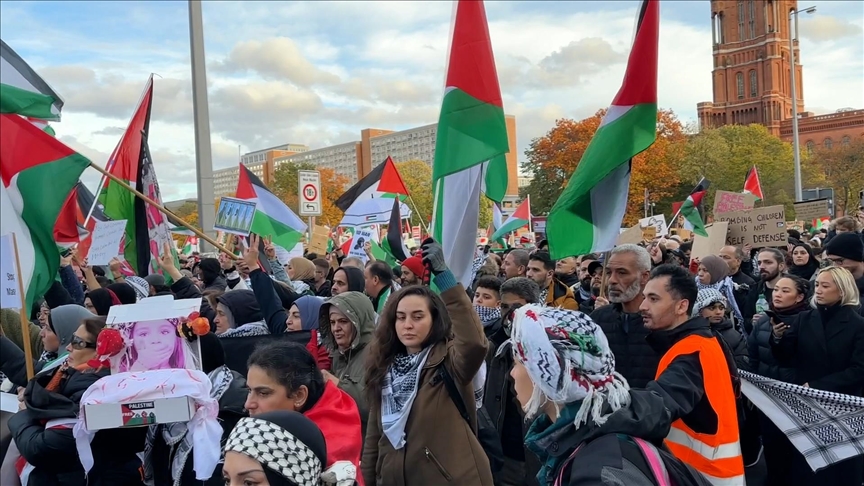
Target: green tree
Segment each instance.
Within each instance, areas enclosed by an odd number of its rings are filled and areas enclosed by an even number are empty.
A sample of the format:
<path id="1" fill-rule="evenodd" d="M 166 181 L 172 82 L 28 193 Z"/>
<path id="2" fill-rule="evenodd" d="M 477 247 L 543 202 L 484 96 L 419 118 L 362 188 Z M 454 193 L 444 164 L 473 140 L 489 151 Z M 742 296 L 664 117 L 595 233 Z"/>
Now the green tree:
<path id="1" fill-rule="evenodd" d="M 411 209 L 412 213 L 410 220 L 412 226 L 428 226 L 431 220 L 433 209 L 432 174 L 431 167 L 425 162 L 421 160 L 410 160 L 402 162 L 396 163 L 396 167 L 408 191 L 411 196 L 411 200 L 405 201 Z"/>
<path id="2" fill-rule="evenodd" d="M 859 203 L 858 194 L 864 187 L 864 137 L 858 137 L 847 143 L 841 144 L 830 149 L 821 148 L 811 156 L 813 163 L 825 174 L 825 180 L 834 190 L 835 203 L 838 214 L 854 215 Z"/>
<path id="3" fill-rule="evenodd" d="M 281 165 L 276 169 L 273 182 L 270 188 L 273 193 L 289 206 L 295 214 L 299 214 L 298 206 L 299 202 L 298 190 L 299 182 L 298 171 L 303 170 L 313 170 L 320 172 L 322 215 L 318 219 L 318 224 L 325 224 L 332 227 L 340 222 L 344 213 L 333 203 L 344 193 L 348 183 L 348 178 L 328 168 L 317 167 L 310 163 L 296 163 L 290 162 Z"/>

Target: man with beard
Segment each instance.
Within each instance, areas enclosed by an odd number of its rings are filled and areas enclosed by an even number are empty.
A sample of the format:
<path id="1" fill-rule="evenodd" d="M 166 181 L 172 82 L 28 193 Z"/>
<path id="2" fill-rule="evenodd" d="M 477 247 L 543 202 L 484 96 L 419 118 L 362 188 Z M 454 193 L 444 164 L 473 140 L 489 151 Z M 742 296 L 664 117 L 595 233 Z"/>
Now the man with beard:
<path id="1" fill-rule="evenodd" d="M 649 279 L 652 266 L 651 257 L 646 249 L 634 244 L 623 244 L 612 249 L 606 268 L 608 298 L 597 297 L 596 310 L 590 316 L 603 330 L 608 340 L 610 348 L 616 358 L 616 371 L 626 378 L 632 387 L 641 388 L 654 379 L 660 358 L 647 342 L 648 329 L 644 327 L 643 319 L 639 309 L 644 299 L 643 294 L 645 286 Z"/>
<path id="2" fill-rule="evenodd" d="M 420 285 L 425 268 L 421 258 L 417 256 L 413 256 L 403 260 L 401 267 L 401 286 L 406 287 L 412 285 Z"/>
<path id="3" fill-rule="evenodd" d="M 763 248 L 757 256 L 760 279 L 751 289 L 744 307 L 740 309 L 743 319 L 743 324 L 748 335 L 752 330 L 753 324 L 761 318 L 765 309 L 757 309 L 760 298 L 764 298 L 764 305 L 767 310 L 767 303 L 772 302 L 773 289 L 786 269 L 785 256 L 781 251 L 775 248 Z"/>
<path id="4" fill-rule="evenodd" d="M 728 245 L 721 248 L 718 256 L 724 260 L 730 269 L 729 274 L 734 284 L 738 286 L 734 291 L 734 295 L 738 308 L 741 309 L 746 303 L 747 297 L 751 288 L 755 286 L 755 281 L 742 270 L 742 265 L 747 257 L 742 249 L 737 246 Z"/>
<path id="5" fill-rule="evenodd" d="M 579 305 L 573 296 L 573 292 L 569 287 L 555 278 L 555 262 L 551 258 L 548 252 L 542 251 L 537 251 L 530 255 L 527 273 L 527 277 L 535 281 L 538 285 L 540 289 L 540 301 L 550 307 L 578 310 Z"/>
<path id="6" fill-rule="evenodd" d="M 522 249 L 515 249 L 507 253 L 502 262 L 501 269 L 503 276 L 505 280 L 517 277 L 525 277 L 529 261 L 529 253 Z"/>
<path id="7" fill-rule="evenodd" d="M 600 294 L 600 289 L 602 281 L 602 274 L 603 264 L 595 260 L 590 260 L 586 268 L 585 275 L 581 283 L 579 292 L 580 297 L 584 291 L 587 298 L 579 304 L 579 311 L 588 314 L 592 313 L 595 309 L 596 300 Z"/>

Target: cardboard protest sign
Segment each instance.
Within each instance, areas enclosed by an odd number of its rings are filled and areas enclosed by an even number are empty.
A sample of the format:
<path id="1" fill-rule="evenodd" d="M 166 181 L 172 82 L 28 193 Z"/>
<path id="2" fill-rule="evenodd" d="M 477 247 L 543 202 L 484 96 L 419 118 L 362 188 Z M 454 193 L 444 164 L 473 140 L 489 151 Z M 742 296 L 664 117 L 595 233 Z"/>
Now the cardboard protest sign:
<path id="1" fill-rule="evenodd" d="M 641 228 L 642 234 L 642 240 L 653 240 L 658 234 L 657 228 L 654 226 L 649 226 Z"/>
<path id="2" fill-rule="evenodd" d="M 693 245 L 691 251 L 691 259 L 698 258 L 702 258 L 709 255 L 717 255 L 722 247 L 726 245 L 727 234 L 728 230 L 728 222 L 724 221 L 720 221 L 705 226 L 708 237 L 697 235 L 693 235 Z"/>
<path id="3" fill-rule="evenodd" d="M 797 221 L 788 221 L 786 222 L 786 226 L 787 230 L 789 229 L 796 230 L 800 232 L 805 230 L 805 222 L 803 221 L 799 221 L 795 220 Z"/>
<path id="4" fill-rule="evenodd" d="M 13 247 L 13 243 L 11 233 L 0 237 L 0 279 L 2 279 L 2 295 L 0 295 L 0 308 L 13 309 L 19 309 L 22 305 L 19 282 L 19 273 L 17 269 Z"/>
<path id="5" fill-rule="evenodd" d="M 797 202 L 793 204 L 794 207 L 796 220 L 807 221 L 811 221 L 823 218 L 829 217 L 830 215 L 829 203 L 827 198 Z"/>
<path id="6" fill-rule="evenodd" d="M 642 229 L 639 224 L 632 227 L 627 229 L 620 233 L 617 240 L 616 245 L 631 244 L 637 244 L 641 242 L 643 238 L 642 233 Z"/>
<path id="7" fill-rule="evenodd" d="M 329 239 L 329 229 L 323 226 L 315 225 L 312 231 L 312 235 L 307 246 L 309 252 L 316 253 L 321 256 L 326 255 Z"/>
<path id="8" fill-rule="evenodd" d="M 120 246 L 127 226 L 127 220 L 105 221 L 100 221 L 96 220 L 90 247 L 87 257 L 88 263 L 92 266 L 110 265 L 111 260 L 122 254 Z"/>
<path id="9" fill-rule="evenodd" d="M 214 226 L 214 229 L 221 230 L 225 232 L 243 236 L 248 236 L 251 231 L 251 227 L 255 214 L 256 203 L 252 201 L 243 200 L 227 197 L 223 197 L 220 201 Z"/>
<path id="10" fill-rule="evenodd" d="M 762 208 L 756 208 L 746 211 L 723 213 L 718 215 L 718 220 L 728 222 L 729 226 L 726 240 L 728 245 L 741 246 L 749 243 L 753 248 L 774 247 L 785 247 L 787 243 L 785 212 L 783 205 L 779 205 Z"/>
<path id="11" fill-rule="evenodd" d="M 668 228 L 664 214 L 646 217 L 639 220 L 639 224 L 644 228 L 649 226 L 653 226 L 656 230 L 656 236 L 664 236 L 668 234 Z"/>
<path id="12" fill-rule="evenodd" d="M 720 213 L 724 213 L 749 210 L 753 209 L 756 199 L 754 195 L 747 193 L 736 193 L 727 191 L 717 190 L 715 194 L 713 213 L 715 216 Z"/>

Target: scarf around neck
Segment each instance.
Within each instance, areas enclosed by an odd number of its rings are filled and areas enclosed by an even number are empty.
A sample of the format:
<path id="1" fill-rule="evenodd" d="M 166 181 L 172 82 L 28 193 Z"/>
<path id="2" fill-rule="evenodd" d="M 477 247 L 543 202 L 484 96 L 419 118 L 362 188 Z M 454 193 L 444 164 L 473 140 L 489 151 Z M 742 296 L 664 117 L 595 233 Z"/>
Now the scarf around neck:
<path id="1" fill-rule="evenodd" d="M 405 444 L 405 428 L 410 411 L 417 394 L 421 371 L 433 346 L 430 346 L 420 352 L 412 355 L 402 355 L 396 357 L 385 375 L 382 388 L 381 407 L 382 428 L 394 449 L 402 449 Z"/>
<path id="2" fill-rule="evenodd" d="M 698 281 L 698 277 L 696 278 L 696 282 L 698 290 L 709 289 L 714 289 L 719 291 L 726 299 L 728 304 L 731 308 L 733 316 L 738 324 L 743 323 L 743 317 L 741 312 L 738 307 L 734 293 L 736 286 L 730 277 L 728 276 L 723 279 L 713 284 L 703 284 Z"/>
<path id="3" fill-rule="evenodd" d="M 481 323 L 483 324 L 484 328 L 488 327 L 496 323 L 501 317 L 500 307 L 487 307 L 476 305 L 474 305 L 474 309 L 480 319 Z"/>
<path id="4" fill-rule="evenodd" d="M 258 322 L 247 323 L 235 328 L 230 329 L 223 333 L 218 335 L 219 338 L 224 338 L 247 337 L 253 336 L 268 335 L 270 334 L 269 330 L 264 321 L 256 321 Z"/>

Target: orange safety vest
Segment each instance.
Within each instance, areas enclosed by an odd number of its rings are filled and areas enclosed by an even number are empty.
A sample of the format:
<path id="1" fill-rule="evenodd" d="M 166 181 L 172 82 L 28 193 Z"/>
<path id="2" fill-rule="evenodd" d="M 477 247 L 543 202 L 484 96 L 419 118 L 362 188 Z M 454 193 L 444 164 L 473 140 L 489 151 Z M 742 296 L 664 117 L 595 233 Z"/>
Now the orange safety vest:
<path id="1" fill-rule="evenodd" d="M 716 339 L 694 335 L 690 335 L 675 344 L 663 357 L 659 364 L 655 379 L 659 377 L 670 363 L 678 356 L 698 353 L 703 375 L 705 394 L 718 419 L 718 428 L 716 433 L 710 434 L 699 433 L 691 429 L 679 418 L 673 422 L 665 444 L 675 457 L 699 471 L 715 486 L 741 486 L 745 485 L 743 457 L 741 453 L 736 402 L 725 354 Z"/>

